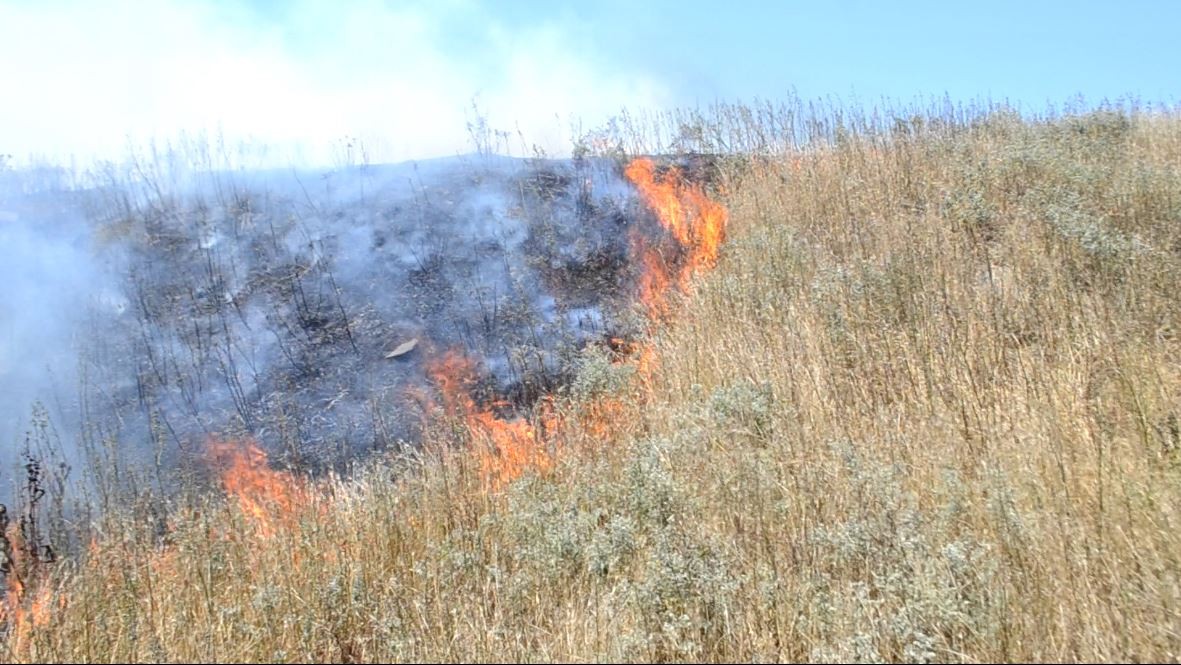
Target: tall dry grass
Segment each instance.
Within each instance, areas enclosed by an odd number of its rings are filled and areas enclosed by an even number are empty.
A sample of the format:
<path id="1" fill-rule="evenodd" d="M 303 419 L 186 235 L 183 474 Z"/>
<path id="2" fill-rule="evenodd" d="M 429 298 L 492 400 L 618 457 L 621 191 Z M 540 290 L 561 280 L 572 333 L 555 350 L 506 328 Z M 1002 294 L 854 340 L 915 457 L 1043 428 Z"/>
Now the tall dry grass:
<path id="1" fill-rule="evenodd" d="M 716 271 L 699 279 L 670 322 L 653 333 L 654 368 L 644 373 L 591 352 L 566 399 L 556 467 L 489 493 L 472 456 L 450 446 L 466 436 L 460 423 L 436 422 L 426 452 L 379 460 L 350 480 L 324 480 L 280 527 L 262 530 L 232 503 L 209 497 L 187 500 L 158 522 L 109 515 L 86 556 L 55 565 L 30 598 L 47 607 L 37 620 L 10 626 L 2 654 L 7 660 L 174 661 L 904 660 L 909 661 L 1176 660 L 1181 652 L 1181 287 L 1181 121 L 1174 115 L 1101 113 L 1037 123 L 996 111 L 965 120 L 905 119 L 879 133 L 828 128 L 832 141 L 804 147 L 758 139 L 763 156 L 726 159 L 720 186 L 731 217 L 730 238 Z M 586 413 L 609 412 L 610 428 Z"/>

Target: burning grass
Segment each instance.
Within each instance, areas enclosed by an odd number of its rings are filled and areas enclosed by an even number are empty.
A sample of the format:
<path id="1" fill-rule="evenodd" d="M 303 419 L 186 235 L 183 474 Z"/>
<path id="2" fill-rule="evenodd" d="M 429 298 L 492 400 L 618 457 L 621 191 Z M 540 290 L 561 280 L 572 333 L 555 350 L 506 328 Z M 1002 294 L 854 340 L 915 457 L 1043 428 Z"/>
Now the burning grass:
<path id="1" fill-rule="evenodd" d="M 492 409 L 479 406 L 471 393 L 478 379 L 476 363 L 455 351 L 451 351 L 430 363 L 428 374 L 436 384 L 442 396 L 445 416 L 464 423 L 470 436 L 469 448 L 478 459 L 481 476 L 489 488 L 496 489 L 518 477 L 526 471 L 544 472 L 552 468 L 555 451 L 547 443 L 545 436 L 546 425 L 538 426 L 521 417 L 505 418 L 497 415 Z"/>
<path id="2" fill-rule="evenodd" d="M 268 463 L 267 454 L 254 441 L 213 438 L 207 444 L 206 449 L 210 464 L 214 469 L 225 492 L 237 502 L 242 512 L 256 527 L 260 535 L 265 537 L 273 535 L 278 524 L 289 523 L 309 502 L 309 493 L 303 482 L 287 472 L 273 470 Z"/>
<path id="3" fill-rule="evenodd" d="M 679 168 L 672 167 L 659 172 L 655 162 L 649 158 L 636 158 L 625 168 L 625 176 L 635 185 L 661 225 L 676 243 L 677 263 L 672 265 L 650 238 L 638 232 L 633 233 L 631 240 L 633 258 L 641 268 L 638 297 L 653 318 L 662 318 L 669 313 L 668 299 L 673 286 L 682 292 L 689 292 L 692 277 L 714 267 L 724 240 L 728 217 L 725 208 L 707 195 L 699 184 L 686 181 Z"/>
<path id="4" fill-rule="evenodd" d="M 525 418 L 482 394 L 473 361 L 451 353 L 434 359 L 441 414 L 466 438 L 486 443 L 470 454 L 434 447 L 376 459 L 352 478 L 303 487 L 239 446 L 221 464 L 282 481 L 277 495 L 263 482 L 241 481 L 252 500 L 205 498 L 175 507 L 164 532 L 145 519 L 110 519 L 89 557 L 54 570 L 20 602 L 27 612 L 46 587 L 41 621 L 8 619 L 6 660 L 450 661 L 507 660 L 781 661 L 818 660 L 997 661 L 1168 660 L 1180 653 L 1181 561 L 1178 412 L 1181 408 L 1181 313 L 1179 234 L 1181 124 L 1176 117 L 1084 118 L 1037 124 L 995 112 L 966 123 L 900 121 L 886 133 L 851 137 L 723 171 L 730 224 L 724 256 L 694 262 L 691 249 L 661 248 L 670 290 L 688 269 L 698 275 L 670 321 L 642 343 L 623 339 L 588 354 L 569 394 Z M 268 516 L 306 493 L 317 505 L 295 521 Z M 251 516 L 261 504 L 270 533 Z"/>

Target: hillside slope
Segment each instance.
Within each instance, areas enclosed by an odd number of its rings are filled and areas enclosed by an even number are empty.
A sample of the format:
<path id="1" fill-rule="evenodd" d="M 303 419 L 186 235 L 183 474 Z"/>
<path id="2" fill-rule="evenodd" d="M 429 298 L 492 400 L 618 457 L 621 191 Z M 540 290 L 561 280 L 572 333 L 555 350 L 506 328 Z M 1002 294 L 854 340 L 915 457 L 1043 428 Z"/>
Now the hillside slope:
<path id="1" fill-rule="evenodd" d="M 1174 660 L 1181 651 L 1181 338 L 1181 121 L 1174 117 L 1104 113 L 1037 125 L 997 112 L 963 125 L 908 120 L 885 136 L 841 137 L 831 146 L 727 165 L 718 185 L 732 221 L 716 270 L 701 272 L 640 352 L 624 358 L 588 351 L 574 385 L 544 414 L 554 462 L 501 487 L 488 487 L 477 458 L 462 451 L 471 427 L 445 415 L 430 425 L 424 453 L 377 460 L 356 477 L 309 484 L 247 459 L 252 482 L 283 487 L 263 505 L 194 498 L 152 524 L 139 515 L 110 516 L 82 561 L 54 565 L 8 616 L 8 660 L 367 660 L 525 661 L 548 660 Z"/>

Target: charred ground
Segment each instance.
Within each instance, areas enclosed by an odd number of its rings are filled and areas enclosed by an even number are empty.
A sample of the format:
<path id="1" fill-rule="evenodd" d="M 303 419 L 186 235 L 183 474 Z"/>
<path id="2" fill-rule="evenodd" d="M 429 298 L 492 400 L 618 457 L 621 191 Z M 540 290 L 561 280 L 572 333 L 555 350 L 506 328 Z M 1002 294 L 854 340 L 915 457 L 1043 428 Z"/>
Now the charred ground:
<path id="1" fill-rule="evenodd" d="M 414 395 L 427 384 L 423 366 L 429 357 L 456 349 L 479 363 L 486 399 L 523 408 L 567 382 L 580 349 L 624 333 L 637 273 L 627 238 L 634 230 L 657 237 L 662 233 L 612 160 L 516 160 L 475 156 L 403 166 L 361 166 L 324 173 L 202 174 L 170 187 L 150 179 L 114 182 L 78 193 L 86 203 L 53 212 L 97 233 L 99 250 L 119 257 L 120 270 L 108 278 L 118 294 L 113 307 L 90 301 L 95 318 L 82 350 L 91 368 L 84 390 L 91 405 L 85 426 L 94 438 L 145 442 L 138 454 L 162 451 L 174 463 L 199 455 L 205 438 L 215 434 L 250 435 L 303 465 L 343 464 L 360 452 L 416 441 L 423 417 Z M 47 213 L 23 196 L 16 206 L 25 220 Z M 391 350 L 412 341 L 416 348 L 393 359 Z M 66 408 L 66 422 L 83 420 L 83 414 Z"/>

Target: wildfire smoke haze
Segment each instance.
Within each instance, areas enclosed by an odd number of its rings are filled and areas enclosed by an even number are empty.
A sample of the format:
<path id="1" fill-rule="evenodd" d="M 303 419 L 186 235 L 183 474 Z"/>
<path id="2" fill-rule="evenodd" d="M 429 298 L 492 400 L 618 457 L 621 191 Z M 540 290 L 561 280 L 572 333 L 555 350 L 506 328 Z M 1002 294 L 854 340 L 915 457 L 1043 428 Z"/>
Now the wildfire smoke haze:
<path id="1" fill-rule="evenodd" d="M 622 321 L 637 300 L 651 317 L 667 314 L 669 294 L 688 291 L 691 276 L 714 265 L 724 233 L 726 212 L 678 169 L 643 157 L 624 165 L 609 159 L 523 160 L 480 155 L 397 166 L 358 166 L 322 173 L 265 171 L 253 173 L 170 171 L 176 156 L 130 178 L 115 175 L 78 189 L 54 181 L 10 183 L 5 191 L 6 229 L 35 237 L 45 229 L 69 229 L 72 252 L 95 258 L 90 290 L 65 271 L 93 335 L 80 348 L 87 367 L 80 404 L 22 382 L 22 396 L 54 405 L 46 413 L 78 447 L 61 446 L 68 461 L 92 463 L 103 439 L 127 441 L 115 455 L 134 464 L 154 458 L 156 467 L 214 466 L 224 487 L 267 532 L 268 505 L 298 502 L 300 490 L 261 497 L 262 486 L 295 488 L 291 476 L 266 476 L 266 449 L 295 452 L 293 461 L 309 469 L 346 465 L 365 451 L 416 442 L 422 423 L 411 396 L 430 384 L 440 389 L 447 416 L 466 421 L 489 483 L 497 487 L 528 469 L 544 470 L 553 463 L 556 417 L 541 413 L 577 366 L 580 349 L 643 331 Z M 19 344 L 32 344 L 37 308 L 31 304 L 15 321 Z M 652 350 L 627 341 L 625 355 L 644 372 L 656 361 Z M 4 406 L 13 431 L 23 419 L 15 399 Z M 23 376 L 0 373 L 0 387 Z M 51 290 L 59 273 L 43 271 Z"/>

